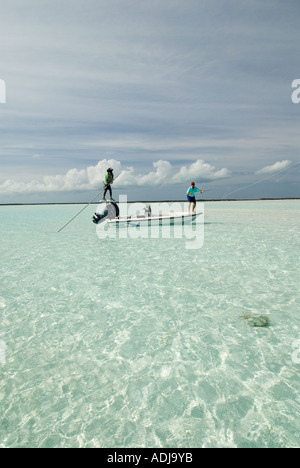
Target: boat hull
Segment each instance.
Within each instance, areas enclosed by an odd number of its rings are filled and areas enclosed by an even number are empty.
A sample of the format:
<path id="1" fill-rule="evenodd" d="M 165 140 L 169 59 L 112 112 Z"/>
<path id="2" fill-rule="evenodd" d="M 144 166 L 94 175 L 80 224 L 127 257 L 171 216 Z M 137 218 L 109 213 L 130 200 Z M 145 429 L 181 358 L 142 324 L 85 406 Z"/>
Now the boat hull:
<path id="1" fill-rule="evenodd" d="M 127 217 L 123 217 L 107 220 L 107 224 L 117 227 L 126 226 L 163 226 L 182 225 L 189 224 L 196 220 L 197 217 L 203 213 L 200 212 L 191 214 L 187 213 L 176 213 L 168 215 L 152 216 L 147 217 L 145 216 Z"/>

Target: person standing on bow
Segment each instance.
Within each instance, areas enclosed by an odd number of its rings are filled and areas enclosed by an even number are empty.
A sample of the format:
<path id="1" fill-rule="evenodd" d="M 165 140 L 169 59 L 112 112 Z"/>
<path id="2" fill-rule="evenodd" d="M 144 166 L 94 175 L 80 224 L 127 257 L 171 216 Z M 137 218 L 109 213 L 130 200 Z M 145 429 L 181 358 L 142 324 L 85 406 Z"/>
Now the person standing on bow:
<path id="1" fill-rule="evenodd" d="M 106 199 L 106 194 L 108 190 L 110 194 L 110 201 L 114 201 L 114 199 L 112 197 L 112 191 L 111 184 L 113 183 L 114 179 L 113 169 L 112 168 L 108 168 L 107 170 L 107 174 L 105 175 L 104 182 L 104 188 L 103 199 L 101 200 L 105 201 Z"/>
<path id="2" fill-rule="evenodd" d="M 196 202 L 195 194 L 199 192 L 200 193 L 204 193 L 204 190 L 202 190 L 198 189 L 195 185 L 195 182 L 192 182 L 191 185 L 187 191 L 187 199 L 189 203 L 188 211 L 190 214 L 191 203 L 193 203 L 192 213 L 195 214 Z"/>

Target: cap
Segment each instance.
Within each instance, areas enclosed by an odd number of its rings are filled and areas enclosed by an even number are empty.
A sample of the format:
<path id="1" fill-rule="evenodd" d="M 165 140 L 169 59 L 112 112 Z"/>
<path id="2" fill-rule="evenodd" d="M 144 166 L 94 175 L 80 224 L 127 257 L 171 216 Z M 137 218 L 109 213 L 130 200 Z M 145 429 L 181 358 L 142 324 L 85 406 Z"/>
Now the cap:
<path id="1" fill-rule="evenodd" d="M 191 182 L 191 185 L 195 185 L 195 182 Z"/>

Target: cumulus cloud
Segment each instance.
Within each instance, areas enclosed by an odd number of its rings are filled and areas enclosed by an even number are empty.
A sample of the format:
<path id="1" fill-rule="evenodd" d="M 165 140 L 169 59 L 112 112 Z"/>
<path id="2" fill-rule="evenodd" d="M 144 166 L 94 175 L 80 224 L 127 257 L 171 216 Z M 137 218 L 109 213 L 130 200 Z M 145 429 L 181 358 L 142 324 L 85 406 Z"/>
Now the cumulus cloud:
<path id="1" fill-rule="evenodd" d="M 226 178 L 230 176 L 230 172 L 225 168 L 218 170 L 214 167 L 202 160 L 197 160 L 189 166 L 185 166 L 181 167 L 178 173 L 173 176 L 173 183 L 177 183 L 191 179 L 197 179 L 203 182 Z"/>
<path id="2" fill-rule="evenodd" d="M 272 165 L 268 166 L 265 167 L 256 172 L 257 175 L 271 175 L 284 170 L 288 168 L 292 163 L 292 161 L 288 160 L 282 160 L 284 161 L 279 161 Z"/>
<path id="3" fill-rule="evenodd" d="M 114 167 L 116 171 L 120 171 L 121 167 L 120 162 L 113 160 L 107 160 L 105 159 L 98 162 L 96 166 L 91 166 L 81 170 L 74 168 L 66 172 L 68 173 L 52 176 L 44 176 L 41 181 L 33 180 L 26 183 L 20 182 L 10 179 L 0 185 L 0 194 L 23 193 L 57 192 L 66 192 L 80 190 L 91 190 L 99 187 L 99 181 L 103 180 L 105 174 L 108 167 Z"/>
<path id="4" fill-rule="evenodd" d="M 53 176 L 44 176 L 41 181 L 33 180 L 26 183 L 9 179 L 0 185 L 0 194 L 27 193 L 56 192 L 66 192 L 75 191 L 92 190 L 100 188 L 108 167 L 114 168 L 115 177 L 118 176 L 115 185 L 121 187 L 130 187 L 134 186 L 153 187 L 164 185 L 170 185 L 178 183 L 189 183 L 192 179 L 199 182 L 209 181 L 226 178 L 230 176 L 230 172 L 225 168 L 218 170 L 213 166 L 202 160 L 198 160 L 188 166 L 183 166 L 179 168 L 174 168 L 169 161 L 160 160 L 153 163 L 154 170 L 144 174 L 137 173 L 133 167 L 127 167 L 123 168 L 121 162 L 113 159 L 109 160 L 105 159 L 98 162 L 96 166 L 90 166 L 84 169 L 71 169 L 64 174 Z"/>

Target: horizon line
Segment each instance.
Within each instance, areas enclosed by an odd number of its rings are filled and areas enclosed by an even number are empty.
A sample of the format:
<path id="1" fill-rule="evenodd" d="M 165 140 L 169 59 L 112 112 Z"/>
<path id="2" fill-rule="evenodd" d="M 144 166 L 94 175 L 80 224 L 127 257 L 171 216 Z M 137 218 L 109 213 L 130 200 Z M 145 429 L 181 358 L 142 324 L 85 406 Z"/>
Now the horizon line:
<path id="1" fill-rule="evenodd" d="M 101 201 L 96 202 L 46 202 L 24 203 L 0 203 L 0 207 L 9 206 L 38 206 L 61 205 L 98 205 Z M 300 197 L 282 197 L 278 198 L 265 197 L 261 198 L 253 199 L 255 198 L 243 199 L 238 199 L 234 198 L 234 199 L 229 198 L 219 199 L 207 199 L 197 200 L 198 203 L 205 202 L 217 202 L 240 201 L 269 201 L 300 200 Z M 173 203 L 178 202 L 183 203 L 187 203 L 187 200 L 131 200 L 126 203 Z M 115 203 L 124 203 L 122 202 L 115 201 Z M 109 200 L 106 201 L 109 202 Z"/>

